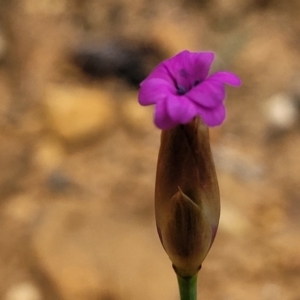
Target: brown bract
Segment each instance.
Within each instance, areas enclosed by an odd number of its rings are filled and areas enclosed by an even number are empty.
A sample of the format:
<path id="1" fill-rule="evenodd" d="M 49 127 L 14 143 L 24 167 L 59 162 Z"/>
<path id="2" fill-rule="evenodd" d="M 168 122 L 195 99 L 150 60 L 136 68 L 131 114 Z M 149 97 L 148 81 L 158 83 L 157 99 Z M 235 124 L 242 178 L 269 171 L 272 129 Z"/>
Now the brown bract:
<path id="1" fill-rule="evenodd" d="M 177 273 L 182 276 L 192 276 L 198 271 L 213 242 L 217 230 L 220 213 L 220 201 L 218 184 L 210 147 L 208 128 L 199 118 L 196 118 L 188 124 L 176 126 L 172 129 L 162 131 L 161 140 L 161 145 L 158 159 L 155 196 L 155 208 L 157 228 L 163 246 L 170 258 Z"/>

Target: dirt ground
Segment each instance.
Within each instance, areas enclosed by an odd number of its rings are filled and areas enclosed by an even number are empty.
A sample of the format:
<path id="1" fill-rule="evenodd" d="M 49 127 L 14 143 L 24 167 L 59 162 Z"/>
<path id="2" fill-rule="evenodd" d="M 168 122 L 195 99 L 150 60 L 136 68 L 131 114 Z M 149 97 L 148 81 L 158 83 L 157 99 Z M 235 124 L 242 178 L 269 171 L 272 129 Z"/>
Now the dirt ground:
<path id="1" fill-rule="evenodd" d="M 137 83 L 157 62 L 182 50 L 212 50 L 216 52 L 215 70 L 229 69 L 241 77 L 243 85 L 240 89 L 227 88 L 227 119 L 223 125 L 210 131 L 212 147 L 221 191 L 222 213 L 217 238 L 199 273 L 199 299 L 224 300 L 300 300 L 300 121 L 300 2 L 296 0 L 285 1 L 273 0 L 167 0 L 163 1 L 119 0 L 34 0 L 10 1 L 0 0 L 0 7 L 0 226 L 0 300 L 76 300 L 179 299 L 175 275 L 156 234 L 153 202 L 154 182 L 160 132 L 152 123 L 152 108 L 140 107 L 137 102 Z M 85 58 L 95 54 L 96 61 L 87 66 L 78 57 Z M 128 60 L 130 68 L 116 71 L 116 65 L 127 65 Z"/>

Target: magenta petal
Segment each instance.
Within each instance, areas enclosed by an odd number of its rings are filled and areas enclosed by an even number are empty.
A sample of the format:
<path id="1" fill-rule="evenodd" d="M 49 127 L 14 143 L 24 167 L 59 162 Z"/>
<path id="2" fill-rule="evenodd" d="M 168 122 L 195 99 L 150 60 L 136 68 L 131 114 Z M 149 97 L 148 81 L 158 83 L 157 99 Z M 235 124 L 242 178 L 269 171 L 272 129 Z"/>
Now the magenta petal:
<path id="1" fill-rule="evenodd" d="M 190 56 L 190 67 L 191 71 L 192 69 L 191 75 L 194 79 L 194 83 L 197 79 L 197 81 L 202 82 L 207 76 L 209 72 L 209 70 L 214 59 L 214 53 L 210 52 L 203 52 L 199 53 L 191 53 Z"/>
<path id="2" fill-rule="evenodd" d="M 191 90 L 186 95 L 190 100 L 205 107 L 210 108 L 218 106 L 224 99 L 225 97 L 225 88 L 223 84 L 219 82 L 215 81 L 209 81 L 207 80 L 202 83 L 198 85 Z"/>
<path id="3" fill-rule="evenodd" d="M 195 104 L 194 104 L 187 98 L 183 96 L 169 96 L 166 102 L 168 113 L 171 119 L 178 124 L 184 124 L 189 122 L 193 118 L 197 115 L 197 112 Z"/>
<path id="4" fill-rule="evenodd" d="M 156 104 L 154 115 L 154 122 L 157 127 L 163 130 L 168 129 L 169 129 L 176 126 L 178 124 L 175 122 L 169 117 L 166 106 L 166 102 L 165 101 L 161 101 Z"/>
<path id="5" fill-rule="evenodd" d="M 223 72 L 217 72 L 208 77 L 207 80 L 212 81 L 218 81 L 232 86 L 236 86 L 237 87 L 241 85 L 241 81 L 239 77 L 234 74 L 230 72 L 225 71 Z"/>
<path id="6" fill-rule="evenodd" d="M 181 52 L 175 56 L 164 62 L 165 65 L 168 72 L 170 76 L 176 84 L 177 86 L 181 86 L 185 89 L 189 89 L 191 84 L 190 76 L 189 71 L 190 73 L 190 68 L 185 67 L 188 65 L 189 57 L 190 52 L 186 50 Z"/>
<path id="7" fill-rule="evenodd" d="M 159 79 L 163 80 L 172 85 L 174 85 L 174 82 L 172 76 L 171 78 L 168 70 L 165 65 L 165 61 L 163 61 L 157 66 L 156 66 L 148 76 L 147 78 L 143 80 L 143 82 L 139 85 L 141 86 L 149 80 L 154 79 Z"/>
<path id="8" fill-rule="evenodd" d="M 201 107 L 199 105 L 198 110 L 198 112 L 205 124 L 211 127 L 217 126 L 221 124 L 225 119 L 226 115 L 226 110 L 224 105 L 222 104 L 212 109 Z"/>
<path id="9" fill-rule="evenodd" d="M 165 80 L 161 79 L 149 79 L 151 80 L 144 81 L 141 85 L 140 90 L 138 96 L 138 100 L 140 104 L 145 106 L 148 105 L 154 104 L 164 99 L 171 93 L 175 93 L 176 91 L 174 87 L 168 84 Z"/>
<path id="10" fill-rule="evenodd" d="M 214 58 L 214 53 L 210 52 L 192 53 L 186 50 L 181 52 L 172 58 L 164 62 L 165 65 L 174 81 L 176 81 L 177 85 L 183 86 L 184 88 L 189 89 L 193 86 L 196 81 L 200 82 L 204 80 L 207 76 L 212 62 Z"/>

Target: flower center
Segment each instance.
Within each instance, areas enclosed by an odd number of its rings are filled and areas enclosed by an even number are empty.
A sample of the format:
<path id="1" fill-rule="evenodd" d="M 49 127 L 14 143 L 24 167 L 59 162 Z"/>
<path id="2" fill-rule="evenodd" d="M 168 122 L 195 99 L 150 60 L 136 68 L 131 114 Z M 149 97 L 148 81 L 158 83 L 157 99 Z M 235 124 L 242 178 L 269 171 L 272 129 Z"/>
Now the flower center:
<path id="1" fill-rule="evenodd" d="M 184 86 L 180 85 L 177 84 L 176 86 L 177 90 L 177 94 L 179 95 L 183 95 L 187 93 L 190 89 L 191 88 L 185 88 Z M 198 80 L 196 80 L 193 85 L 192 88 L 198 85 L 201 82 Z"/>
<path id="2" fill-rule="evenodd" d="M 178 95 L 183 95 L 187 92 L 186 88 L 180 85 L 177 85 L 177 91 Z"/>

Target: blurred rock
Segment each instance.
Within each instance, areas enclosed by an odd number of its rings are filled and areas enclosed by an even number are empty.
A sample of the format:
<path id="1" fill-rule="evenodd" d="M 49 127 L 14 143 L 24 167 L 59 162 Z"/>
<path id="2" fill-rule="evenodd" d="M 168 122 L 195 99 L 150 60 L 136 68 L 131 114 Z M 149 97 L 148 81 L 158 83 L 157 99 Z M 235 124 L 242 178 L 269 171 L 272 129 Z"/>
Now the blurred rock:
<path id="1" fill-rule="evenodd" d="M 175 299 L 177 295 L 176 280 L 166 280 L 174 275 L 171 264 L 160 246 L 154 226 L 150 228 L 135 222 L 133 216 L 126 218 L 124 213 L 120 219 L 111 216 L 103 204 L 93 205 L 89 202 L 73 201 L 62 201 L 48 207 L 33 235 L 33 259 L 38 269 L 47 276 L 49 281 L 52 282 L 59 295 L 65 300 L 87 300 L 102 299 L 104 294 L 117 299 L 129 296 L 130 298 L 148 300 L 159 298 L 170 299 Z"/>
<path id="2" fill-rule="evenodd" d="M 68 142 L 75 143 L 91 139 L 102 134 L 109 132 L 115 122 L 116 117 L 114 103 L 111 95 L 107 92 L 95 89 L 73 86 L 63 86 L 58 85 L 50 87 L 47 91 L 46 100 L 46 107 L 51 129 Z"/>
<path id="3" fill-rule="evenodd" d="M 47 178 L 47 184 L 49 189 L 53 192 L 57 193 L 66 191 L 67 189 L 71 187 L 75 187 L 75 186 L 71 179 L 65 174 L 60 170 L 53 170 L 55 171 L 51 172 Z"/>
<path id="4" fill-rule="evenodd" d="M 43 136 L 36 144 L 34 161 L 37 166 L 41 169 L 47 172 L 50 172 L 60 166 L 66 154 L 63 148 L 63 147 L 57 138 L 50 136 Z"/>
<path id="5" fill-rule="evenodd" d="M 267 101 L 265 109 L 266 117 L 270 127 L 280 130 L 287 130 L 292 128 L 295 124 L 299 117 L 299 112 L 296 105 L 295 101 L 292 97 L 284 93 L 279 94 L 275 94 Z"/>
<path id="6" fill-rule="evenodd" d="M 142 80 L 147 76 L 147 70 L 146 66 L 153 57 L 160 57 L 159 50 L 148 43 L 133 43 L 132 41 L 118 40 L 107 40 L 109 41 L 96 42 L 85 42 L 85 44 L 78 46 L 71 55 L 72 56 L 72 60 L 84 73 L 92 78 L 101 79 L 101 78 L 114 77 L 122 78 L 130 85 L 137 88 Z"/>
<path id="7" fill-rule="evenodd" d="M 244 1 L 242 2 L 238 0 L 216 0 L 214 4 L 215 8 L 219 10 L 219 14 L 230 15 L 235 15 L 245 10 L 248 6 L 251 1 L 249 0 Z"/>
<path id="8" fill-rule="evenodd" d="M 63 163 L 67 155 L 65 150 L 60 140 L 50 135 L 42 137 L 36 144 L 35 151 L 34 162 L 36 166 L 40 169 L 46 181 L 47 186 L 49 190 L 55 193 L 66 191 L 72 184 L 70 178 L 64 173 L 63 168 Z"/>
<path id="9" fill-rule="evenodd" d="M 129 128 L 130 129 L 136 132 L 140 132 L 142 133 L 146 131 L 154 129 L 153 128 L 153 120 L 152 122 L 153 117 L 151 112 L 153 108 L 147 108 L 139 105 L 137 101 L 137 94 L 135 93 L 129 93 L 128 95 L 124 96 L 124 99 L 121 104 L 122 106 L 122 113 L 123 119 L 125 123 Z"/>
<path id="10" fill-rule="evenodd" d="M 24 141 L 18 136 L 10 136 L 7 134 L 0 134 L 0 145 L 1 143 L 0 152 L 0 192 L 2 199 L 9 194 L 17 191 L 19 184 L 26 175 L 27 170 L 28 171 L 30 163 L 30 153 L 29 149 L 28 142 Z"/>
<path id="11" fill-rule="evenodd" d="M 222 207 L 222 211 L 220 219 L 219 230 L 225 232 L 230 235 L 238 238 L 239 237 L 244 236 L 250 233 L 252 229 L 249 221 L 243 213 L 237 208 L 235 208 L 231 205 L 225 201 L 223 201 Z"/>
<path id="12" fill-rule="evenodd" d="M 69 202 L 68 204 L 61 203 L 58 210 L 54 208 L 50 209 L 46 212 L 33 237 L 34 252 L 38 255 L 34 260 L 39 263 L 38 266 L 47 276 L 49 281 L 53 283 L 55 288 L 63 299 L 68 300 L 95 299 L 100 292 L 101 288 L 100 283 L 101 275 L 101 271 L 98 267 L 93 256 L 88 253 L 95 250 L 90 248 L 90 244 L 89 237 L 85 235 L 86 224 L 88 221 L 85 215 L 86 209 L 82 208 Z M 101 251 L 101 247 L 97 250 Z"/>
<path id="13" fill-rule="evenodd" d="M 39 212 L 39 205 L 35 200 L 37 199 L 31 194 L 20 194 L 10 198 L 9 201 L 6 201 L 3 206 L 3 212 L 6 217 L 7 217 L 16 224 L 26 225 L 30 224 L 35 221 L 37 216 Z"/>
<path id="14" fill-rule="evenodd" d="M 244 86 L 256 87 L 253 91 L 252 100 L 254 94 L 261 101 L 261 93 L 267 90 L 272 91 L 277 90 L 275 91 L 285 90 L 287 86 L 289 86 L 291 79 L 294 73 L 295 63 L 298 58 L 290 45 L 286 42 L 285 31 L 270 31 L 268 20 L 261 19 L 262 25 L 253 29 L 248 41 L 243 47 L 243 51 L 240 51 L 236 58 L 236 63 L 243 71 L 243 76 L 247 77 L 247 81 L 244 82 Z M 255 93 L 260 90 L 260 95 Z"/>
<path id="15" fill-rule="evenodd" d="M 281 288 L 278 284 L 274 283 L 265 283 L 262 289 L 262 300 L 277 300 L 282 299 L 282 295 Z"/>
<path id="16" fill-rule="evenodd" d="M 243 180 L 256 180 L 260 179 L 263 175 L 265 170 L 263 165 L 256 162 L 251 158 L 236 150 L 232 148 L 223 146 L 219 147 L 213 147 L 213 153 L 216 167 L 230 174 L 232 174 Z"/>
<path id="17" fill-rule="evenodd" d="M 181 51 L 187 49 L 191 51 L 195 51 L 198 50 L 199 40 L 201 40 L 201 37 L 192 35 L 195 32 L 190 31 L 190 25 L 188 22 L 188 27 L 181 23 L 174 22 L 170 22 L 170 20 L 163 20 L 159 19 L 154 23 L 154 27 L 150 35 L 151 40 L 152 40 L 164 50 L 167 54 L 167 56 L 171 56 L 176 54 Z M 206 27 L 204 21 L 200 18 L 196 21 L 198 21 L 198 26 Z"/>
<path id="18" fill-rule="evenodd" d="M 14 285 L 9 289 L 4 297 L 4 300 L 42 300 L 42 298 L 41 294 L 39 290 L 33 283 L 29 282 L 23 282 L 18 284 Z"/>
<path id="19" fill-rule="evenodd" d="M 66 9 L 67 5 L 67 1 L 65 0 L 53 0 L 55 1 L 43 0 L 38 1 L 32 0 L 25 0 L 24 2 L 23 0 L 24 10 L 29 14 L 40 14 L 55 15 L 63 13 Z"/>
<path id="20" fill-rule="evenodd" d="M 223 32 L 229 31 L 239 26 L 240 20 L 249 12 L 249 8 L 250 0 L 241 1 L 237 0 L 216 0 L 214 1 L 210 1 L 209 5 L 209 9 L 207 13 L 210 24 L 213 29 L 218 31 Z"/>

